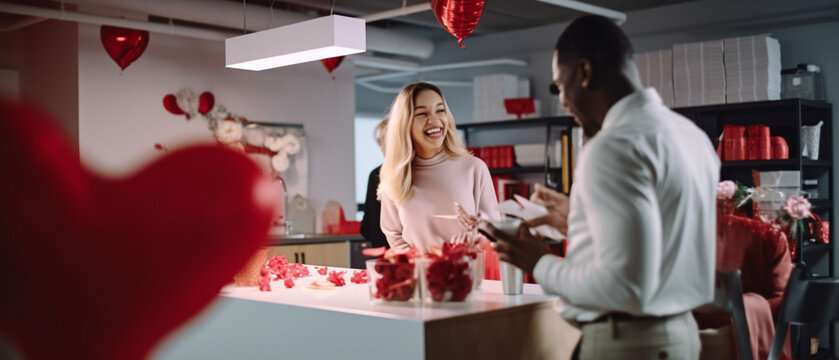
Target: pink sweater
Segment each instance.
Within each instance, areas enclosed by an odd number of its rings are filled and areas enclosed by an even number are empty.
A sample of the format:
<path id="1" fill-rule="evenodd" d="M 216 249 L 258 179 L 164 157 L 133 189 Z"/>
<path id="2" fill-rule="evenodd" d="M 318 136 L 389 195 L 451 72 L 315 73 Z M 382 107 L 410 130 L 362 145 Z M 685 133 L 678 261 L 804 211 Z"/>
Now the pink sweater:
<path id="1" fill-rule="evenodd" d="M 382 194 L 381 227 L 391 247 L 398 248 L 417 246 L 422 251 L 433 245 L 439 246 L 464 230 L 457 220 L 436 218 L 432 215 L 456 215 L 455 202 L 459 202 L 467 213 L 491 220 L 498 220 L 500 216 L 497 200 L 487 166 L 484 162 L 472 156 L 452 158 L 444 151 L 429 159 L 415 158 L 412 165 L 413 181 L 413 196 L 403 204 L 397 205 L 386 195 Z"/>

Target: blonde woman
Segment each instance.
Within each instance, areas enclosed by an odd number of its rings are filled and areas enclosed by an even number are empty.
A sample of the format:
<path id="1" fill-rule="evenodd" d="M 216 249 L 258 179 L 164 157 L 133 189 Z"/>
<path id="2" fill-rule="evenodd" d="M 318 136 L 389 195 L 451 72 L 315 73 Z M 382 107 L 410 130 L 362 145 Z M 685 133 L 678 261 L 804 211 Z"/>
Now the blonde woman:
<path id="1" fill-rule="evenodd" d="M 379 192 L 382 200 L 381 227 L 391 247 L 396 248 L 418 247 L 424 253 L 429 247 L 440 246 L 445 242 L 474 228 L 476 216 L 494 220 L 500 218 L 497 201 L 488 169 L 484 162 L 469 154 L 462 140 L 457 133 L 452 115 L 439 88 L 429 83 L 419 82 L 408 85 L 402 89 L 391 106 L 387 129 L 384 162 L 381 168 Z M 463 221 L 465 216 L 460 216 L 461 221 L 437 217 L 436 215 L 457 215 L 459 211 L 454 204 L 459 204 L 469 221 Z"/>

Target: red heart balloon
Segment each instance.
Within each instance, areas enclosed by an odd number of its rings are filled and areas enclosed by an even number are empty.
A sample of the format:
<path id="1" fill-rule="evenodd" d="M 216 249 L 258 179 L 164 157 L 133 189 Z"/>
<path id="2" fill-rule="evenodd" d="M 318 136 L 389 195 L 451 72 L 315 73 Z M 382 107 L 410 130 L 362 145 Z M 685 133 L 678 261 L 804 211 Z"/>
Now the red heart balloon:
<path id="1" fill-rule="evenodd" d="M 432 0 L 432 8 L 438 20 L 446 30 L 458 39 L 458 44 L 465 49 L 462 43 L 465 38 L 470 35 L 477 25 L 483 13 L 486 4 L 486 0 Z"/>
<path id="2" fill-rule="evenodd" d="M 206 114 L 211 111 L 214 105 L 214 95 L 208 91 L 204 91 L 199 97 L 199 101 L 198 112 L 202 114 Z"/>
<path id="3" fill-rule="evenodd" d="M 126 68 L 142 55 L 148 44 L 149 38 L 149 32 L 147 31 L 103 25 L 100 29 L 100 35 L 101 41 L 107 53 L 117 64 L 123 70 Z"/>
<path id="4" fill-rule="evenodd" d="M 176 96 L 172 94 L 167 94 L 163 99 L 163 104 L 167 111 L 173 114 L 178 115 L 184 115 L 185 113 L 178 105 Z"/>
<path id="5" fill-rule="evenodd" d="M 155 343 L 207 305 L 265 241 L 273 210 L 271 184 L 253 162 L 243 155 L 221 146 L 196 146 L 171 152 L 126 178 L 110 179 L 97 176 L 82 166 L 76 154 L 42 112 L 0 100 L 0 206 L 0 328 L 27 358 L 141 359 L 147 356 Z"/>
<path id="6" fill-rule="evenodd" d="M 323 59 L 321 61 L 324 66 L 328 71 L 330 73 L 332 73 L 334 69 L 338 67 L 343 60 L 345 56 L 337 56 L 339 57 L 335 57 Z"/>

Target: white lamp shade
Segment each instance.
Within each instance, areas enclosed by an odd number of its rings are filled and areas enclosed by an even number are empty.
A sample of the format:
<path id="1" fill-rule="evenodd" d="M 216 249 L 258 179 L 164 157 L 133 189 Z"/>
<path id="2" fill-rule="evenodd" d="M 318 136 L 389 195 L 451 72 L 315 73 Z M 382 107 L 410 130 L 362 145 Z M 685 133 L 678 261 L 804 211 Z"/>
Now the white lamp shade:
<path id="1" fill-rule="evenodd" d="M 333 15 L 226 39 L 225 45 L 226 59 L 226 67 L 256 71 L 363 52 L 366 50 L 366 41 L 365 20 L 336 15 Z"/>

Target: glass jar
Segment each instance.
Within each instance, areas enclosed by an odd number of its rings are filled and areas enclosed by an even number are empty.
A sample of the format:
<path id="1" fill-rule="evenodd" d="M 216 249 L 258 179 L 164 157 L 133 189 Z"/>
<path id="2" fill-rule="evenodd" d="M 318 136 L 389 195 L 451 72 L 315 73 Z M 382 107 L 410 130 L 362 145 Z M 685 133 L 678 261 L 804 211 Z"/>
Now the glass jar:
<path id="1" fill-rule="evenodd" d="M 478 260 L 469 256 L 464 256 L 458 259 L 426 258 L 419 261 L 422 298 L 424 302 L 460 302 L 467 301 L 473 292 L 475 285 Z"/>
<path id="2" fill-rule="evenodd" d="M 372 259 L 365 262 L 369 278 L 369 292 L 371 300 L 392 301 L 419 301 L 418 290 L 418 270 L 416 264 L 412 259 L 407 262 L 397 262 L 393 263 L 380 257 L 379 259 Z"/>

